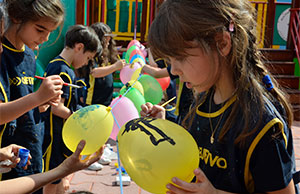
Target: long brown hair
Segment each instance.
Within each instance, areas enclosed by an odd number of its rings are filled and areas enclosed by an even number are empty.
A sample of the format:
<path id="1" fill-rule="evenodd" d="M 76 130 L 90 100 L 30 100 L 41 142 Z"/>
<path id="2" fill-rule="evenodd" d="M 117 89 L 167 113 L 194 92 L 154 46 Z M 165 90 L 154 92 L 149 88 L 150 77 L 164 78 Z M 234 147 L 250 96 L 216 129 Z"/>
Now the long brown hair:
<path id="1" fill-rule="evenodd" d="M 237 89 L 236 91 L 237 99 L 230 114 L 221 131 L 219 138 L 221 140 L 232 126 L 232 120 L 237 118 L 238 110 L 242 109 L 245 125 L 242 131 L 235 141 L 235 143 L 244 143 L 246 138 L 257 130 L 258 125 L 262 118 L 265 103 L 264 96 L 273 101 L 278 101 L 284 108 L 287 122 L 290 126 L 293 119 L 290 105 L 284 97 L 284 92 L 281 91 L 276 81 L 270 74 L 262 62 L 262 57 L 257 47 L 256 40 L 256 23 L 254 19 L 255 11 L 248 0 L 166 0 L 160 8 L 159 12 L 151 26 L 149 33 L 149 45 L 153 53 L 162 57 L 176 57 L 174 58 L 186 57 L 185 49 L 196 47 L 189 42 L 193 41 L 198 41 L 197 47 L 201 48 L 208 56 L 212 57 L 212 51 L 217 51 L 218 43 L 215 40 L 216 35 L 225 31 L 231 33 L 231 41 L 232 47 L 228 56 L 224 57 L 218 52 L 219 58 L 225 60 L 232 72 L 234 83 Z M 262 80 L 265 75 L 270 75 L 274 86 L 272 92 L 267 92 Z M 258 123 L 255 128 L 250 129 L 253 114 L 259 114 L 260 121 L 254 121 Z M 262 108 L 259 113 L 252 113 L 251 108 L 254 104 Z M 191 116 L 195 115 L 196 106 L 187 116 L 191 122 Z M 228 29 L 231 23 L 234 27 L 234 31 Z M 197 100 L 198 105 L 203 99 L 204 95 Z M 185 124 L 186 128 L 191 125 Z"/>
<path id="2" fill-rule="evenodd" d="M 103 52 L 99 54 L 96 58 L 97 58 L 99 64 L 102 65 L 107 66 L 107 65 L 115 63 L 118 59 L 117 57 L 118 53 L 116 48 L 116 44 L 112 37 L 110 40 L 109 45 L 106 49 L 105 43 L 106 45 L 105 39 L 105 35 L 110 34 L 112 34 L 111 28 L 106 24 L 101 22 L 98 22 L 91 25 L 91 28 L 93 28 L 97 34 L 99 39 L 101 42 L 103 48 Z"/>

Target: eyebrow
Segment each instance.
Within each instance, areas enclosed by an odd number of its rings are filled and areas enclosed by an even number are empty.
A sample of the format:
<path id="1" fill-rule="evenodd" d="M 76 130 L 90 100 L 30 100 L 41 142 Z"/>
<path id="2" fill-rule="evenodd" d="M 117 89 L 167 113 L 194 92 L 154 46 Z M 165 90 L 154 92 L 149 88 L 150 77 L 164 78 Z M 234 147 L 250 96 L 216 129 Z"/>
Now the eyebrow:
<path id="1" fill-rule="evenodd" d="M 50 30 L 43 26 L 44 25 L 36 24 L 36 26 L 50 32 Z"/>

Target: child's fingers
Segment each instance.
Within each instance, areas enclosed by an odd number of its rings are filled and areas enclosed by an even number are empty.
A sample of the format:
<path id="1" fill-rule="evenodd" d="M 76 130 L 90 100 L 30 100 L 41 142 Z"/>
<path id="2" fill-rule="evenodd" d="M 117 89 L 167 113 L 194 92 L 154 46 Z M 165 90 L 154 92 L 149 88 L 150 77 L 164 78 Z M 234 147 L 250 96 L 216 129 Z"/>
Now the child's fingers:
<path id="1" fill-rule="evenodd" d="M 80 154 L 84 148 L 86 143 L 85 140 L 81 140 L 77 146 L 77 147 L 74 153 L 74 156 L 79 157 L 80 155 Z"/>
<path id="2" fill-rule="evenodd" d="M 142 117 L 145 117 L 148 113 L 148 107 L 144 104 L 142 105 L 141 106 L 141 112 L 140 113 Z"/>

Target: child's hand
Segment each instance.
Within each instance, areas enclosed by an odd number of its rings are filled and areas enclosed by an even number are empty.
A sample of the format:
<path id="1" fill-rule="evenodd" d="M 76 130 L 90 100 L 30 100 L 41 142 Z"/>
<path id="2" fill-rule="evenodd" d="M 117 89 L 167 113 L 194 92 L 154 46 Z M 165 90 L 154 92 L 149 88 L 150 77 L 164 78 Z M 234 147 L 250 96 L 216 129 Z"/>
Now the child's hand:
<path id="1" fill-rule="evenodd" d="M 48 111 L 47 110 L 50 106 L 50 104 L 46 103 L 39 106 L 39 111 L 40 113 L 44 112 Z"/>
<path id="2" fill-rule="evenodd" d="M 54 105 L 58 103 L 56 102 L 60 100 L 60 96 L 63 92 L 62 93 L 63 80 L 57 75 L 51 75 L 53 76 L 45 77 L 47 78 L 43 80 L 41 85 L 39 89 L 37 90 L 36 94 L 38 98 L 37 99 L 41 101 L 41 104 L 48 102 L 52 105 L 52 104 Z"/>
<path id="3" fill-rule="evenodd" d="M 196 183 L 190 183 L 183 181 L 176 177 L 172 178 L 172 182 L 175 184 L 167 184 L 167 186 L 166 187 L 170 190 L 166 192 L 168 193 L 166 194 L 186 194 L 190 193 L 197 194 L 214 194 L 218 193 L 218 191 L 211 183 L 207 178 L 203 172 L 203 171 L 198 168 L 194 170 L 194 173 L 197 179 Z"/>
<path id="4" fill-rule="evenodd" d="M 17 158 L 19 149 L 24 148 L 24 147 L 18 145 L 12 144 L 10 145 L 0 149 L 0 160 L 1 162 L 6 160 L 10 160 L 11 162 L 11 164 L 7 166 L 7 165 L 1 167 L 11 168 L 15 168 L 18 163 L 20 162 L 20 158 L 18 156 Z M 30 166 L 30 162 L 29 160 L 31 159 L 31 155 L 29 154 L 27 165 L 25 167 L 26 169 L 29 164 Z"/>
<path id="5" fill-rule="evenodd" d="M 147 102 L 146 104 L 141 105 L 141 109 L 142 109 L 140 113 L 142 117 L 151 117 L 165 119 L 165 110 L 162 106 L 156 105 L 150 104 L 152 103 Z"/>
<path id="6" fill-rule="evenodd" d="M 115 63 L 115 66 L 116 70 L 121 70 L 126 64 L 125 60 L 123 59 L 118 61 Z"/>
<path id="7" fill-rule="evenodd" d="M 81 157 L 80 153 L 81 153 L 84 147 L 86 142 L 83 140 L 81 140 L 77 147 L 76 151 L 69 157 L 65 160 L 64 160 L 62 164 L 59 165 L 59 168 L 63 171 L 65 175 L 75 172 L 79 170 L 87 168 L 90 165 L 99 160 L 101 156 L 103 153 L 104 147 L 101 147 L 98 151 L 82 160 Z"/>

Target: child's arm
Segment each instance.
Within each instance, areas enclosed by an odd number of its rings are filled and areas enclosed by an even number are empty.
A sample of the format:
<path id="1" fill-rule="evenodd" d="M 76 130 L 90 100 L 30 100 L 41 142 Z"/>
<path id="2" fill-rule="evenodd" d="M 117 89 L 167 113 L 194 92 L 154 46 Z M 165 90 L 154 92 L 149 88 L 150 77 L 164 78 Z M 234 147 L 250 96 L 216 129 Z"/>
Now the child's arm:
<path id="1" fill-rule="evenodd" d="M 103 148 L 100 149 L 92 155 L 84 160 L 81 160 L 81 156 L 80 154 L 83 149 L 85 145 L 85 141 L 81 141 L 78 145 L 76 151 L 61 164 L 57 167 L 47 172 L 22 177 L 8 180 L 0 182 L 0 194 L 8 194 L 21 193 L 19 194 L 31 193 L 37 190 L 43 186 L 54 181 L 64 177 L 70 174 L 79 170 L 87 168 L 91 164 L 99 160 L 103 152 Z"/>
<path id="2" fill-rule="evenodd" d="M 156 78 L 161 78 L 170 76 L 169 75 L 169 74 L 167 70 L 167 68 L 164 68 L 154 67 L 146 64 L 146 65 L 143 66 L 142 72 L 148 73 L 150 75 Z"/>
<path id="3" fill-rule="evenodd" d="M 64 105 L 65 99 L 66 98 L 61 98 L 61 99 L 57 106 L 51 106 L 51 110 L 53 113 L 55 115 L 64 119 L 66 119 L 72 114 L 71 110 Z"/>
<path id="4" fill-rule="evenodd" d="M 152 67 L 158 67 L 157 63 L 155 61 L 151 52 L 150 48 L 148 48 L 148 53 L 149 65 Z"/>
<path id="5" fill-rule="evenodd" d="M 63 82 L 59 76 L 55 75 L 56 76 L 50 76 L 45 79 L 42 83 L 40 87 L 36 92 L 32 93 L 13 101 L 5 103 L 0 103 L 0 124 L 3 124 L 11 121 L 19 117 L 30 110 L 40 105 L 50 101 L 59 97 L 62 93 L 61 89 L 62 87 Z"/>
<path id="6" fill-rule="evenodd" d="M 125 65 L 125 60 L 118 60 L 117 62 L 109 66 L 101 67 L 94 68 L 91 72 L 91 75 L 96 78 L 104 77 L 118 70 L 122 69 Z"/>

